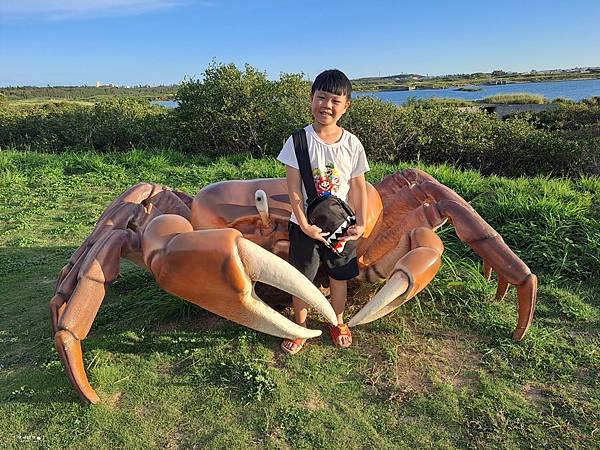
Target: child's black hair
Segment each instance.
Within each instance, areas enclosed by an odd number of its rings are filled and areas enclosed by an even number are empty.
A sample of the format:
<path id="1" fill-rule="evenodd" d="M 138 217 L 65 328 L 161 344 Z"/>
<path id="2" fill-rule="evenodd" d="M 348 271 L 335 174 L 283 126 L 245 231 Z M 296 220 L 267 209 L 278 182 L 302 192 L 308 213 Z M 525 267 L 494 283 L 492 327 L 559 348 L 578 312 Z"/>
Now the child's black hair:
<path id="1" fill-rule="evenodd" d="M 344 73 L 337 69 L 325 70 L 317 76 L 314 81 L 311 88 L 311 96 L 318 90 L 330 93 L 336 95 L 345 95 L 350 101 L 352 92 L 352 86 L 350 81 Z"/>

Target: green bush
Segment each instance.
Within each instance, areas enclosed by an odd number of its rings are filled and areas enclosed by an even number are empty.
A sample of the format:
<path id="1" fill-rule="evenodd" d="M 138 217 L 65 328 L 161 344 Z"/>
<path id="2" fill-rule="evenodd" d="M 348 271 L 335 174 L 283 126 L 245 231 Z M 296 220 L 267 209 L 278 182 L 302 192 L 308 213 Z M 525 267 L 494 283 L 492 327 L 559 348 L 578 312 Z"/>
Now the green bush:
<path id="1" fill-rule="evenodd" d="M 561 103 L 559 107 L 551 110 L 540 111 L 531 118 L 533 123 L 540 128 L 545 128 L 552 131 L 557 131 L 576 130 L 588 126 L 593 126 L 600 127 L 600 105 L 591 105 L 583 102 L 574 104 L 566 103 Z"/>
<path id="2" fill-rule="evenodd" d="M 0 146 L 58 152 L 65 149 L 124 150 L 134 147 L 147 148 L 169 147 L 188 152 L 216 156 L 234 153 L 258 156 L 276 156 L 286 138 L 296 129 L 310 123 L 310 86 L 301 74 L 284 74 L 276 81 L 269 80 L 265 74 L 248 65 L 242 71 L 233 64 L 225 65 L 213 62 L 199 79 L 190 79 L 180 85 L 177 95 L 179 107 L 173 110 L 150 105 L 144 100 L 114 99 L 89 105 L 61 102 L 16 107 L 9 102 L 0 103 Z M 362 140 L 370 160 L 383 162 L 420 161 L 433 164 L 446 163 L 491 174 L 513 176 L 542 174 L 547 175 L 576 176 L 582 173 L 597 174 L 599 169 L 600 106 L 596 100 L 574 104 L 560 102 L 558 108 L 534 114 L 520 114 L 503 121 L 473 107 L 461 107 L 453 102 L 414 100 L 402 107 L 370 97 L 355 98 L 341 123 Z"/>
<path id="3" fill-rule="evenodd" d="M 588 174 L 600 175 L 600 104 L 592 98 L 578 103 L 561 103 L 558 108 L 544 111 L 534 114 L 523 114 L 519 115 L 537 129 L 542 130 L 554 138 L 558 138 L 567 143 L 564 148 L 576 146 L 580 148 L 580 153 L 577 157 L 577 165 L 579 170 Z M 568 164 L 573 166 L 573 161 Z"/>
<path id="4" fill-rule="evenodd" d="M 475 169 L 487 174 L 501 174 L 507 176 L 534 175 L 538 174 L 573 175 L 586 170 L 586 163 L 579 145 L 547 130 L 539 129 L 526 118 L 518 118 L 502 121 L 482 111 L 466 111 L 432 102 L 414 102 L 404 107 L 400 107 L 369 97 L 363 97 L 354 101 L 342 124 L 360 138 L 371 160 L 391 162 L 406 161 L 421 161 L 434 164 L 449 163 L 459 167 Z"/>
<path id="5" fill-rule="evenodd" d="M 260 72 L 248 65 L 241 71 L 233 64 L 224 65 L 213 62 L 206 70 L 202 81 L 192 79 L 182 83 L 177 95 L 179 106 L 176 110 L 177 133 L 179 146 L 185 150 L 220 155 L 236 152 L 249 153 L 260 156 L 274 154 L 279 151 L 285 139 L 295 129 L 308 123 L 310 118 L 309 97 L 309 85 L 302 80 L 302 75 L 282 75 L 279 82 L 269 81 L 264 73 Z"/>
<path id="6" fill-rule="evenodd" d="M 575 142 L 569 141 L 548 131 L 536 129 L 524 119 L 514 118 L 504 121 L 498 121 L 497 135 L 494 148 L 490 154 L 488 168 L 481 168 L 484 173 L 504 174 L 511 176 L 544 174 L 549 175 L 576 175 L 585 170 L 585 161 L 583 160 L 581 147 Z"/>
<path id="7" fill-rule="evenodd" d="M 102 150 L 109 149 L 122 149 L 136 147 L 168 147 L 173 146 L 171 122 L 170 118 L 172 111 L 157 106 L 149 105 L 147 101 L 136 99 L 116 99 L 105 102 L 100 102 L 95 104 L 92 115 L 93 123 L 92 144 L 93 148 Z"/>
<path id="8" fill-rule="evenodd" d="M 389 162 L 414 159 L 414 142 L 418 133 L 416 127 L 406 119 L 405 110 L 390 103 L 370 97 L 361 97 L 352 101 L 351 107 L 341 121 L 341 125 L 359 137 L 370 159 Z"/>
<path id="9" fill-rule="evenodd" d="M 502 94 L 488 97 L 482 100 L 484 103 L 507 104 L 545 104 L 545 99 L 543 95 L 532 94 L 528 93 L 513 93 L 511 94 Z"/>
<path id="10" fill-rule="evenodd" d="M 11 146 L 20 149 L 30 149 L 52 151 L 62 151 L 69 148 L 104 151 L 111 150 L 120 150 L 136 147 L 167 147 L 173 145 L 171 122 L 168 118 L 172 113 L 166 109 L 150 105 L 147 101 L 136 99 L 120 98 L 99 102 L 92 106 L 63 102 L 52 102 L 40 105 L 0 108 L 0 146 L 5 147 Z"/>

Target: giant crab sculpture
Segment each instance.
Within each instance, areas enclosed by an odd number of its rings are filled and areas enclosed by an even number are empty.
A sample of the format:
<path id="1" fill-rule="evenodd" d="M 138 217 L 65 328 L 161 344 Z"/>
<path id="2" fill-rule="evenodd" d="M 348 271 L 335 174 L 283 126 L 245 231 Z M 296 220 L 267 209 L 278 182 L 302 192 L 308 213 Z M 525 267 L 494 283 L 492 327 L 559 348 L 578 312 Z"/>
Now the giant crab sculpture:
<path id="1" fill-rule="evenodd" d="M 83 400 L 96 404 L 100 399 L 89 383 L 83 365 L 81 342 L 87 335 L 103 300 L 107 286 L 118 276 L 121 257 L 131 260 L 150 271 L 163 289 L 223 317 L 262 332 L 291 339 L 316 337 L 322 332 L 298 326 L 261 301 L 255 293 L 254 284 L 259 281 L 302 298 L 331 322 L 337 323 L 333 309 L 317 288 L 286 262 L 289 244 L 287 229 L 291 210 L 284 179 L 260 179 L 245 181 L 226 181 L 205 186 L 193 199 L 185 194 L 153 184 L 141 183 L 127 190 L 107 207 L 92 233 L 70 259 L 59 275 L 54 296 L 50 304 L 53 333 L 56 347 L 71 383 Z M 433 279 L 439 268 L 444 247 L 435 230 L 447 221 L 451 221 L 458 236 L 483 258 L 484 275 L 489 279 L 493 269 L 498 273 L 497 298 L 503 298 L 510 284 L 516 285 L 518 296 L 518 322 L 512 338 L 522 340 L 531 323 L 536 302 L 537 279 L 519 257 L 515 255 L 493 228 L 482 219 L 468 203 L 452 190 L 421 170 L 409 169 L 388 176 L 374 187 L 368 183 L 368 218 L 364 235 L 358 243 L 360 279 L 385 282 L 384 286 L 349 322 L 350 326 L 368 323 L 389 313 L 421 291 Z"/>

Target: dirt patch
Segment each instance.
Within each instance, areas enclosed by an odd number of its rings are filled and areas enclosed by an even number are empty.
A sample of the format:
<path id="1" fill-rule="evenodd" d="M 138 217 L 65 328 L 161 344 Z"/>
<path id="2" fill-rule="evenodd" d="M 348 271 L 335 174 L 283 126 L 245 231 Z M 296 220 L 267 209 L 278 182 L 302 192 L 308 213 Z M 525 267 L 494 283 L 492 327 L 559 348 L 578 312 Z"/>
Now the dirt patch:
<path id="1" fill-rule="evenodd" d="M 163 323 L 158 326 L 158 332 L 162 333 L 166 333 L 178 331 L 199 330 L 210 330 L 222 327 L 226 322 L 226 320 L 214 314 L 205 311 L 201 311 L 196 314 L 193 314 L 191 317 L 179 320 Z"/>
<path id="2" fill-rule="evenodd" d="M 108 396 L 106 396 L 102 398 L 102 402 L 115 409 L 120 407 L 122 403 L 123 399 L 123 392 L 118 392 Z"/>
<path id="3" fill-rule="evenodd" d="M 438 347 L 438 354 L 433 358 L 435 367 L 442 381 L 451 385 L 455 388 L 461 388 L 472 384 L 474 382 L 472 373 L 481 366 L 482 355 L 474 349 L 472 338 L 468 336 L 460 335 L 458 333 L 439 342 Z"/>
<path id="4" fill-rule="evenodd" d="M 313 394 L 309 395 L 305 402 L 305 408 L 311 411 L 316 411 L 320 410 L 325 409 L 326 405 L 324 401 L 319 397 L 314 396 L 314 391 Z"/>
<path id="5" fill-rule="evenodd" d="M 475 383 L 475 373 L 481 366 L 482 355 L 475 349 L 473 337 L 456 333 L 451 333 L 432 337 L 423 336 L 410 344 L 400 344 L 394 345 L 388 341 L 384 343 L 373 340 L 368 344 L 361 344 L 370 355 L 368 367 L 363 373 L 366 384 L 372 386 L 386 396 L 390 400 L 401 399 L 412 395 L 433 392 L 435 384 L 440 382 L 451 385 L 454 389 L 467 388 Z"/>
<path id="6" fill-rule="evenodd" d="M 544 401 L 545 394 L 544 390 L 530 383 L 523 386 L 523 395 L 529 402 L 534 404 L 539 405 Z"/>

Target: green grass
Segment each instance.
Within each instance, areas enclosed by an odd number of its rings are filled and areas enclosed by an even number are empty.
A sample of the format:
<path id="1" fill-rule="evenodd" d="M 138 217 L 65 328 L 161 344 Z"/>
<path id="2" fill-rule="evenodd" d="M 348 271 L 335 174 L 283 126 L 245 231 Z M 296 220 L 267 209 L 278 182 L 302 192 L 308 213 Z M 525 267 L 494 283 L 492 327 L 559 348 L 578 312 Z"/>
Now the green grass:
<path id="1" fill-rule="evenodd" d="M 242 155 L 215 160 L 176 153 L 133 150 L 124 154 L 0 152 L 0 273 L 3 282 L 0 303 L 0 446 L 8 448 L 435 448 L 597 448 L 600 444 L 600 273 L 600 183 L 597 178 L 570 180 L 543 178 L 510 180 L 441 166 L 424 168 L 465 197 L 503 236 L 506 241 L 540 277 L 539 307 L 529 335 L 519 344 L 509 339 L 517 318 L 514 288 L 504 302 L 494 302 L 494 285 L 481 278 L 479 258 L 457 239 L 451 225 L 439 231 L 447 247 L 442 269 L 429 288 L 390 316 L 354 330 L 355 344 L 345 352 L 334 348 L 328 338 L 312 339 L 300 354 L 288 358 L 278 350 L 279 340 L 235 325 L 162 292 L 147 273 L 127 261 L 122 264 L 122 275 L 111 287 L 84 347 L 87 373 L 104 402 L 91 407 L 81 404 L 70 386 L 52 344 L 48 308 L 58 270 L 89 233 L 103 209 L 120 191 L 141 180 L 163 183 L 192 194 L 206 184 L 225 179 L 284 176 L 284 169 L 273 159 L 255 159 Z M 354 314 L 379 286 L 351 284 L 348 314 Z M 374 164 L 368 178 L 373 182 L 403 167 Z M 311 325 L 325 330 L 325 325 L 310 317 Z"/>
<path id="2" fill-rule="evenodd" d="M 546 101 L 543 95 L 532 94 L 528 93 L 514 93 L 510 94 L 503 94 L 487 97 L 481 101 L 485 103 L 506 104 L 544 104 Z"/>

